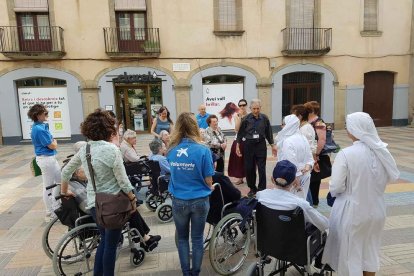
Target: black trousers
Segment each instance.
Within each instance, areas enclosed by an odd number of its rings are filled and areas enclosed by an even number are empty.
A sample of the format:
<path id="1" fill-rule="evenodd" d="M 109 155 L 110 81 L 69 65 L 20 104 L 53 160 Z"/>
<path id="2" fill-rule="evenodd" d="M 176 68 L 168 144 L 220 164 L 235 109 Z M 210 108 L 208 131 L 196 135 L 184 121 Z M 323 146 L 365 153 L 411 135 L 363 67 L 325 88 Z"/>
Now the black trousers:
<path id="1" fill-rule="evenodd" d="M 130 225 L 130 228 L 136 228 L 142 237 L 143 237 L 150 232 L 150 229 L 138 211 L 135 211 L 135 212 L 131 214 L 129 221 Z"/>
<path id="2" fill-rule="evenodd" d="M 224 158 L 225 158 L 223 154 L 223 157 L 220 158 L 216 160 L 216 167 L 215 171 L 219 172 L 224 173 Z"/>
<path id="3" fill-rule="evenodd" d="M 244 153 L 243 151 L 244 159 L 244 166 L 246 175 L 246 179 L 248 187 L 253 191 L 262 190 L 266 189 L 266 164 L 267 154 L 266 141 L 264 140 L 257 142 L 246 140 L 244 147 Z M 256 169 L 257 167 L 259 177 L 259 181 L 258 188 L 256 186 Z"/>
<path id="4" fill-rule="evenodd" d="M 326 168 L 327 167 L 320 163 L 329 163 L 330 165 L 330 159 L 328 155 L 322 155 L 320 156 L 319 157 L 319 161 L 321 172 L 317 172 L 313 171 L 311 172 L 310 185 L 309 190 L 311 194 L 312 198 L 312 202 L 314 206 L 319 204 L 319 193 L 321 181 L 321 179 L 331 176 L 331 172 L 325 172 Z"/>

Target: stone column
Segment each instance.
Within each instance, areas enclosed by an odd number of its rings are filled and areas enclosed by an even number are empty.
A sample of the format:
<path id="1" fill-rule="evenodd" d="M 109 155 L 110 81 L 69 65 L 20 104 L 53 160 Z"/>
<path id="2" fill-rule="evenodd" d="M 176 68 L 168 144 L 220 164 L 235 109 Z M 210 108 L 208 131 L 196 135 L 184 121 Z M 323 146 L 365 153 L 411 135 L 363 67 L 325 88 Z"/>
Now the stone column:
<path id="1" fill-rule="evenodd" d="M 183 79 L 179 79 L 174 87 L 174 91 L 176 96 L 176 110 L 177 118 L 181 112 L 190 112 L 190 93 L 191 85 L 187 83 L 187 81 Z M 168 102 L 164 104 L 168 106 Z"/>
<path id="2" fill-rule="evenodd" d="M 84 119 L 89 114 L 93 112 L 95 109 L 100 107 L 99 104 L 99 95 L 100 89 L 97 85 L 96 81 L 88 80 L 82 85 L 81 91 L 82 95 L 83 109 Z"/>
<path id="3" fill-rule="evenodd" d="M 414 118 L 413 120 L 414 114 L 414 55 L 412 54 L 410 55 L 409 76 L 409 88 L 408 95 L 409 99 L 408 108 L 408 119 L 409 123 L 411 120 L 411 125 L 408 126 L 413 127 L 414 127 Z M 410 41 L 410 53 L 414 53 L 414 4 L 412 5 L 411 22 L 411 28 L 410 32 L 411 36 Z"/>
<path id="4" fill-rule="evenodd" d="M 347 92 L 346 86 L 339 86 L 337 81 L 334 84 L 335 105 L 335 110 L 334 119 L 335 129 L 343 129 L 345 125 L 346 107 L 346 90 Z"/>
<path id="5" fill-rule="evenodd" d="M 273 86 L 271 79 L 270 80 L 266 78 L 261 78 L 263 79 L 260 79 L 256 85 L 256 86 L 258 90 L 258 97 L 261 101 L 262 109 L 261 107 L 261 112 L 267 115 L 268 115 L 270 121 L 272 121 L 271 114 L 271 110 L 272 104 L 271 99 L 272 101 L 271 94 L 271 90 Z"/>

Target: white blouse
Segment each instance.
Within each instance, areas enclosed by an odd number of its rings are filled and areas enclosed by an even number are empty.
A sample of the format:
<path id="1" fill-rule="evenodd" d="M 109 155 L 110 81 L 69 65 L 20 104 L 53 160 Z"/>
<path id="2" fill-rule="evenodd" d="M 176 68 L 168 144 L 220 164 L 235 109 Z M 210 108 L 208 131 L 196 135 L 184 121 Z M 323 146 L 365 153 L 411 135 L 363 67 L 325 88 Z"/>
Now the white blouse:
<path id="1" fill-rule="evenodd" d="M 312 154 L 316 154 L 317 144 L 315 137 L 315 131 L 312 125 L 308 123 L 307 123 L 300 127 L 300 131 L 305 137 L 309 143 L 309 145 L 311 149 Z"/>

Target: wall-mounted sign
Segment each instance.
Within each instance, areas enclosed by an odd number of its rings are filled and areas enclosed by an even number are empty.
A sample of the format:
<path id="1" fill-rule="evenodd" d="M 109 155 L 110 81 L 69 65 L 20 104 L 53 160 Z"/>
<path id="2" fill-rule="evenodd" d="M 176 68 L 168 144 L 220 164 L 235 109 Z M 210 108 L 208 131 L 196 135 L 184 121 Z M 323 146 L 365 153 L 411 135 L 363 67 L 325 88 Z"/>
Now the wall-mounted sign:
<path id="1" fill-rule="evenodd" d="M 18 89 L 18 96 L 23 139 L 31 139 L 31 130 L 33 122 L 27 115 L 28 110 L 35 104 L 44 104 L 49 112 L 49 128 L 54 138 L 72 137 L 71 136 L 70 120 L 67 93 L 67 87 L 56 87 L 46 88 L 48 87 L 30 88 L 23 87 Z"/>
<path id="2" fill-rule="evenodd" d="M 206 112 L 210 114 L 215 114 L 218 118 L 218 124 L 221 129 L 224 130 L 234 129 L 235 124 L 234 119 L 235 114 L 239 110 L 237 104 L 239 100 L 243 98 L 243 83 L 238 83 L 236 84 L 213 84 L 203 85 L 203 101 L 206 107 Z"/>
<path id="3" fill-rule="evenodd" d="M 190 63 L 173 63 L 173 71 L 176 72 L 189 72 L 191 70 Z"/>
<path id="4" fill-rule="evenodd" d="M 163 81 L 167 81 L 160 78 L 158 77 L 162 76 L 166 76 L 164 75 L 159 75 L 154 71 L 153 73 L 149 72 L 147 73 L 149 74 L 142 74 L 128 75 L 125 71 L 124 73 L 117 76 L 109 76 L 109 75 L 106 77 L 115 77 L 110 81 L 107 82 L 120 83 L 124 83 L 122 84 L 129 83 L 144 83 L 146 84 L 151 83 L 155 83 Z"/>

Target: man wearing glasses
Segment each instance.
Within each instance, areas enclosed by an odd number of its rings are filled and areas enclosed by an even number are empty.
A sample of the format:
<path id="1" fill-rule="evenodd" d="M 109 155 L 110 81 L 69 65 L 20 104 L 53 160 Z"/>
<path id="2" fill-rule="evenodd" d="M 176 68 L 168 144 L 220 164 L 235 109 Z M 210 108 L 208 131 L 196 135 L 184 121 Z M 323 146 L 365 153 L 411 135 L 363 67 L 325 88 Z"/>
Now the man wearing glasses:
<path id="1" fill-rule="evenodd" d="M 258 99 L 253 99 L 250 104 L 251 113 L 246 116 L 241 123 L 237 138 L 236 153 L 238 156 L 242 156 L 239 146 L 243 137 L 245 138 L 244 151 L 244 164 L 246 175 L 247 184 L 250 189 L 248 196 L 251 197 L 255 195 L 257 191 L 266 189 L 266 162 L 267 156 L 266 139 L 272 148 L 272 153 L 275 157 L 277 152 L 276 146 L 274 143 L 273 135 L 270 122 L 268 118 L 265 114 L 260 113 L 261 109 L 261 101 Z M 257 188 L 256 186 L 256 166 L 257 166 L 259 177 L 259 183 Z"/>

